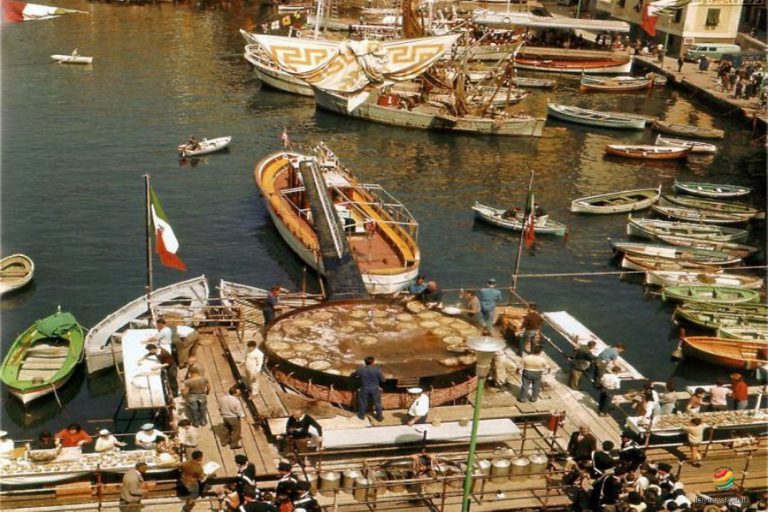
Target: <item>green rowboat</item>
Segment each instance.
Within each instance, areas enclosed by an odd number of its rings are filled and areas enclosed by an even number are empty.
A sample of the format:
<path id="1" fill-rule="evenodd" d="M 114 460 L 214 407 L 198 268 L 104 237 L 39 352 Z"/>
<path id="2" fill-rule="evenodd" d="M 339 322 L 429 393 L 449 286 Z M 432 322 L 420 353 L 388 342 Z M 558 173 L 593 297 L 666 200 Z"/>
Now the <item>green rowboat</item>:
<path id="1" fill-rule="evenodd" d="M 735 339 L 757 341 L 768 341 L 768 326 L 748 325 L 743 326 L 737 326 L 721 327 L 718 331 L 718 337 L 730 339 Z"/>
<path id="2" fill-rule="evenodd" d="M 692 302 L 702 302 L 712 304 L 725 304 L 758 303 L 760 299 L 760 293 L 755 290 L 734 287 L 701 285 L 695 286 L 679 285 L 681 286 L 671 286 L 662 288 L 662 299 L 666 301 L 674 301 L 687 303 Z"/>
<path id="3" fill-rule="evenodd" d="M 83 358 L 84 348 L 85 329 L 79 325 L 72 314 L 59 312 L 36 322 L 17 338 L 7 353 L 0 369 L 0 378 L 12 394 L 18 397 L 24 404 L 51 393 L 65 384 Z"/>

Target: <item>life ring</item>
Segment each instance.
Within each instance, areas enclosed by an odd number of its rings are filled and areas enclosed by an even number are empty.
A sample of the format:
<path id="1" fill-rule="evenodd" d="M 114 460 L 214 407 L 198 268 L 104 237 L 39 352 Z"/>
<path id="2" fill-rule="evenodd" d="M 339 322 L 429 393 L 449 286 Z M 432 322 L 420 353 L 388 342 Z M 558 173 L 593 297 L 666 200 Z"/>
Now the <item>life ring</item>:
<path id="1" fill-rule="evenodd" d="M 505 24 L 510 24 L 511 22 L 510 18 L 508 17 L 506 17 L 502 19 L 502 23 Z"/>

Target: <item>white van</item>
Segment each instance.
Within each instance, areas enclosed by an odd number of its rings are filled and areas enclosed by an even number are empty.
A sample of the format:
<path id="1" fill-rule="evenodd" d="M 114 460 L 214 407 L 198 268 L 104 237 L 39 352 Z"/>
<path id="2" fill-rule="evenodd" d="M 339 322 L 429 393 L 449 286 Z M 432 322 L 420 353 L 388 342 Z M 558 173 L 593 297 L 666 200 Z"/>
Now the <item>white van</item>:
<path id="1" fill-rule="evenodd" d="M 685 59 L 689 61 L 697 61 L 700 57 L 705 56 L 711 60 L 720 60 L 724 54 L 737 54 L 741 52 L 741 46 L 734 44 L 702 43 L 690 47 L 685 54 Z"/>

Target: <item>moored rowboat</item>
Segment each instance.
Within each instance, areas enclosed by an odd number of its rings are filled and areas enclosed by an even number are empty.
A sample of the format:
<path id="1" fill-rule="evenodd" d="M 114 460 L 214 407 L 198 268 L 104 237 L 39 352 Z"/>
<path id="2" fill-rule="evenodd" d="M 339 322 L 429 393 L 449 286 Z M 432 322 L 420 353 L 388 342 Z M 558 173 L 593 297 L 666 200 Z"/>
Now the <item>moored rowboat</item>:
<path id="1" fill-rule="evenodd" d="M 0 295 L 2 295 L 19 289 L 29 284 L 33 278 L 35 269 L 34 262 L 27 256 L 23 254 L 12 254 L 0 260 Z"/>
<path id="2" fill-rule="evenodd" d="M 679 236 L 667 235 L 657 235 L 655 238 L 667 244 L 681 247 L 685 247 L 702 250 L 723 252 L 736 257 L 744 258 L 757 252 L 758 248 L 754 246 L 739 244 L 704 240 Z"/>
<path id="3" fill-rule="evenodd" d="M 747 230 L 709 224 L 700 224 L 645 218 L 635 218 L 628 216 L 627 235 L 644 238 L 655 239 L 661 235 L 667 235 L 676 236 L 721 242 L 734 242 L 746 240 L 749 234 Z"/>
<path id="4" fill-rule="evenodd" d="M 629 212 L 647 208 L 654 204 L 659 199 L 661 192 L 661 186 L 654 188 L 628 190 L 595 195 L 577 199 L 571 202 L 571 212 L 578 213 L 608 214 Z"/>
<path id="5" fill-rule="evenodd" d="M 231 141 L 232 137 L 229 136 L 211 139 L 204 139 L 198 143 L 198 148 L 192 149 L 186 144 L 180 144 L 177 148 L 180 157 L 189 157 L 200 156 L 220 151 L 226 148 Z"/>
<path id="6" fill-rule="evenodd" d="M 714 198 L 730 198 L 743 196 L 751 193 L 751 188 L 742 186 L 734 185 L 696 182 L 683 182 L 675 181 L 674 188 L 686 194 Z"/>
<path id="7" fill-rule="evenodd" d="M 758 303 L 760 299 L 760 293 L 755 290 L 740 288 L 723 286 L 701 285 L 692 286 L 688 285 L 682 285 L 678 286 L 667 286 L 662 289 L 662 299 L 666 301 L 674 301 L 687 303 L 694 302 L 702 302 L 710 304 L 727 304 Z"/>
<path id="8" fill-rule="evenodd" d="M 59 312 L 36 322 L 20 335 L 16 339 L 6 355 L 0 370 L 2 381 L 13 395 L 20 399 L 24 404 L 51 393 L 65 384 L 72 375 L 77 365 L 82 361 L 85 331 L 72 314 Z"/>
<path id="9" fill-rule="evenodd" d="M 516 231 L 522 231 L 526 223 L 524 221 L 521 216 L 505 217 L 506 210 L 490 207 L 476 202 L 472 208 L 475 212 L 476 218 L 484 221 L 496 226 Z M 567 225 L 551 220 L 547 214 L 536 219 L 534 226 L 534 233 L 549 234 L 559 236 L 564 236 L 567 230 Z"/>
<path id="10" fill-rule="evenodd" d="M 696 303 L 686 303 L 677 307 L 673 316 L 676 321 L 684 320 L 698 326 L 711 329 L 717 329 L 723 326 L 730 326 L 757 325 L 768 326 L 768 307 L 762 304 L 739 304 L 735 305 Z"/>
<path id="11" fill-rule="evenodd" d="M 720 139 L 724 138 L 724 131 L 722 130 L 711 128 L 702 128 L 694 126 L 668 122 L 667 121 L 655 120 L 652 125 L 655 130 L 664 133 L 676 135 L 688 136 L 711 139 Z"/>
<path id="12" fill-rule="evenodd" d="M 709 362 L 714 364 L 731 368 L 747 370 L 756 368 L 765 362 L 758 358 L 758 351 L 766 348 L 766 342 L 736 340 L 713 337 L 704 337 L 690 336 L 682 339 L 682 347 L 685 355 Z"/>
<path id="13" fill-rule="evenodd" d="M 692 154 L 715 154 L 718 150 L 717 146 L 712 144 L 695 141 L 691 141 L 680 139 L 670 138 L 658 135 L 655 142 L 657 146 L 667 147 L 690 148 Z"/>
<path id="14" fill-rule="evenodd" d="M 553 103 L 549 103 L 547 107 L 547 115 L 562 120 L 585 125 L 607 128 L 634 129 L 644 129 L 646 123 L 646 119 L 618 113 L 610 113 Z"/>
<path id="15" fill-rule="evenodd" d="M 722 338 L 742 340 L 746 340 L 768 342 L 768 326 L 751 325 L 753 326 L 737 326 L 721 327 L 717 332 L 717 336 Z"/>
<path id="16" fill-rule="evenodd" d="M 680 248 L 674 246 L 651 244 L 628 242 L 617 242 L 611 241 L 611 246 L 616 253 L 623 253 L 628 255 L 647 256 L 658 258 L 663 258 L 673 260 L 680 260 L 693 261 L 702 265 L 715 266 L 726 266 L 738 264 L 741 260 L 741 258 L 731 256 L 722 252 Z"/>
<path id="17" fill-rule="evenodd" d="M 686 221 L 715 224 L 735 224 L 747 222 L 752 217 L 738 214 L 723 213 L 690 208 L 652 205 L 652 209 L 658 213 L 665 216 Z"/>
<path id="18" fill-rule="evenodd" d="M 750 219 L 759 213 L 757 209 L 742 203 L 724 202 L 684 195 L 668 194 L 662 195 L 662 205 L 683 206 L 681 207 L 692 208 L 709 212 L 715 212 L 740 215 Z"/>
<path id="19" fill-rule="evenodd" d="M 645 272 L 658 270 L 667 271 L 692 271 L 712 273 L 723 272 L 720 268 L 687 260 L 676 260 L 650 256 L 632 255 L 625 254 L 621 261 L 621 267 L 625 269 Z"/>
<path id="20" fill-rule="evenodd" d="M 676 286 L 687 285 L 691 286 L 704 285 L 726 286 L 750 289 L 760 289 L 763 283 L 761 278 L 756 276 L 731 274 L 722 272 L 716 273 L 708 272 L 686 271 L 671 271 L 658 270 L 646 272 L 645 283 L 651 286 Z"/>
<path id="21" fill-rule="evenodd" d="M 51 55 L 52 61 L 63 64 L 90 65 L 93 61 L 93 57 L 85 56 L 80 55 L 75 49 L 71 54 L 66 55 L 58 54 Z"/>
<path id="22" fill-rule="evenodd" d="M 661 146 L 643 145 L 622 145 L 610 144 L 605 146 L 605 150 L 606 154 L 628 158 L 641 159 L 669 160 L 680 159 L 685 159 L 691 152 L 691 148 L 682 148 Z"/>
<path id="23" fill-rule="evenodd" d="M 580 90 L 584 92 L 628 92 L 646 90 L 652 88 L 654 84 L 652 79 L 646 78 L 622 77 L 603 79 L 583 76 L 581 79 L 580 86 Z"/>

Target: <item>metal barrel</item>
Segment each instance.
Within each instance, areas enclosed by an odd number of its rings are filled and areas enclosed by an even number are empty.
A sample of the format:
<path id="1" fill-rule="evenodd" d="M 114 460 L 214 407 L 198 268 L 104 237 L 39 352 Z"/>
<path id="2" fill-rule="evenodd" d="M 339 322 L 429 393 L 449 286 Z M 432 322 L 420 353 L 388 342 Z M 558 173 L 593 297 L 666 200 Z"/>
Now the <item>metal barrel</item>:
<path id="1" fill-rule="evenodd" d="M 511 475 L 516 476 L 523 475 L 527 475 L 530 470 L 530 462 L 528 458 L 524 457 L 519 457 L 512 461 Z"/>
<path id="2" fill-rule="evenodd" d="M 341 473 L 334 471 L 327 471 L 320 474 L 319 483 L 320 494 L 324 496 L 331 497 L 334 495 L 335 490 L 339 489 L 341 484 Z"/>
<path id="3" fill-rule="evenodd" d="M 501 483 L 505 481 L 509 478 L 510 472 L 510 468 L 511 462 L 507 459 L 496 459 L 492 461 L 490 471 L 491 481 L 495 483 Z"/>

